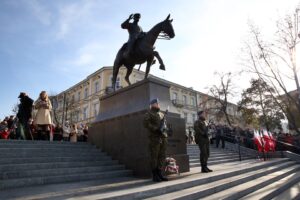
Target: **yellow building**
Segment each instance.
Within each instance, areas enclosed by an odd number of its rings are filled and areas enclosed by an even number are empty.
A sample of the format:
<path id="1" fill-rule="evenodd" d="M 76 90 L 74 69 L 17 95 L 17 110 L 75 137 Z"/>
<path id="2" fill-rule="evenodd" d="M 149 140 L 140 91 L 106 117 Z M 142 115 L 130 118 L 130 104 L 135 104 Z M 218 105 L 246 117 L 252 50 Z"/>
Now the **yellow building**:
<path id="1" fill-rule="evenodd" d="M 112 90 L 111 85 L 112 71 L 112 67 L 103 67 L 87 77 L 87 78 L 66 90 L 51 98 L 53 102 L 53 108 L 54 122 L 61 124 L 66 120 L 76 123 L 89 123 L 94 121 L 99 112 L 100 106 L 99 97 L 106 94 Z M 116 84 L 117 90 L 127 85 L 124 79 L 126 72 L 126 68 L 121 68 L 118 75 Z M 143 79 L 144 77 L 143 73 L 136 70 L 131 76 L 130 79 L 131 83 L 134 83 Z"/>
<path id="2" fill-rule="evenodd" d="M 53 105 L 54 122 L 61 124 L 66 120 L 67 120 L 73 123 L 89 123 L 95 120 L 101 108 L 99 97 L 111 92 L 112 88 L 111 85 L 112 71 L 112 67 L 103 67 L 87 77 L 87 78 L 66 90 L 57 95 L 52 97 Z M 148 76 L 158 79 L 169 84 L 170 86 L 170 97 L 173 104 L 177 109 L 177 110 L 186 121 L 186 128 L 193 127 L 193 123 L 197 118 L 197 110 L 208 110 L 217 104 L 212 101 L 206 101 L 211 97 L 208 95 L 172 82 L 150 75 Z M 126 74 L 126 68 L 121 67 L 119 72 L 116 84 L 117 89 L 122 88 L 127 86 L 127 83 L 124 78 Z M 144 72 L 134 69 L 130 77 L 131 84 L 137 82 L 144 78 Z M 230 104 L 229 108 L 231 116 L 238 116 L 236 104 Z M 216 117 L 213 112 L 208 112 L 208 119 L 216 122 L 216 121 L 222 121 Z"/>

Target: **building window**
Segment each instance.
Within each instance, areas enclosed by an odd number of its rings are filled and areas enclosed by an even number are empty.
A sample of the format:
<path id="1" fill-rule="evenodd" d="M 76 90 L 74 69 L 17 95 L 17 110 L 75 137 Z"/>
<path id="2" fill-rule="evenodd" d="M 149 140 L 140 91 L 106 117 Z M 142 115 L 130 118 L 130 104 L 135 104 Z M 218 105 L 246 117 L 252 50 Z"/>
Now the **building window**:
<path id="1" fill-rule="evenodd" d="M 98 81 L 93 84 L 95 84 L 95 88 L 93 89 L 95 89 L 95 93 L 97 93 L 99 90 L 99 82 Z"/>
<path id="2" fill-rule="evenodd" d="M 85 88 L 84 93 L 84 98 L 87 98 L 88 96 L 88 88 Z"/>
<path id="3" fill-rule="evenodd" d="M 184 94 L 183 96 L 183 101 L 184 105 L 187 105 L 187 98 Z"/>
<path id="4" fill-rule="evenodd" d="M 99 103 L 97 103 L 93 105 L 93 110 L 95 118 L 98 114 L 99 110 Z"/>
<path id="5" fill-rule="evenodd" d="M 76 112 L 76 122 L 80 121 L 79 120 L 79 112 Z"/>
<path id="6" fill-rule="evenodd" d="M 177 94 L 176 92 L 173 92 L 173 94 L 172 98 L 173 96 L 172 100 L 177 100 L 178 95 Z"/>
<path id="7" fill-rule="evenodd" d="M 195 106 L 195 101 L 194 97 L 191 97 L 191 105 L 194 106 Z"/>
<path id="8" fill-rule="evenodd" d="M 193 124 L 196 120 L 196 114 L 191 115 L 193 116 Z"/>
<path id="9" fill-rule="evenodd" d="M 86 120 L 88 117 L 88 107 L 84 107 L 83 110 L 83 120 Z"/>
<path id="10" fill-rule="evenodd" d="M 77 94 L 77 101 L 80 101 L 81 97 L 81 94 L 80 90 Z"/>
<path id="11" fill-rule="evenodd" d="M 188 118 L 188 114 L 187 113 L 183 113 L 184 115 L 185 123 L 187 123 Z"/>
<path id="12" fill-rule="evenodd" d="M 120 77 L 117 77 L 115 85 L 116 89 L 117 89 L 121 88 L 120 79 Z M 112 75 L 110 78 L 111 82 L 111 87 L 112 85 Z"/>
<path id="13" fill-rule="evenodd" d="M 58 109 L 62 108 L 63 107 L 62 102 L 62 101 L 61 99 L 58 103 Z"/>
<path id="14" fill-rule="evenodd" d="M 71 102 L 72 104 L 75 100 L 75 95 L 73 94 L 72 97 Z"/>

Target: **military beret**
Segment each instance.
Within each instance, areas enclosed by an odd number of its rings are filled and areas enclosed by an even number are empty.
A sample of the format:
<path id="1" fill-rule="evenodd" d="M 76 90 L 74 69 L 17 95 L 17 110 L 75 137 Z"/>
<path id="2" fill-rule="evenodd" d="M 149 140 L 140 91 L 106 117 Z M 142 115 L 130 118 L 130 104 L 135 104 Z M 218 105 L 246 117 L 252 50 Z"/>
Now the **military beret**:
<path id="1" fill-rule="evenodd" d="M 156 97 L 156 99 L 154 99 L 150 101 L 150 105 L 152 105 L 156 103 L 159 103 L 159 101 Z"/>

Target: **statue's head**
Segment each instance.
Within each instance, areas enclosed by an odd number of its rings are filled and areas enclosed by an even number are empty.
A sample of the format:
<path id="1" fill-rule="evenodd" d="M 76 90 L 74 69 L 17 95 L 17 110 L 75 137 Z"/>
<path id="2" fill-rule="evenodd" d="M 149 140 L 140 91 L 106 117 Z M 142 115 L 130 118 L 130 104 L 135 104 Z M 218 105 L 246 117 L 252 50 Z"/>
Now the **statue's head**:
<path id="1" fill-rule="evenodd" d="M 139 13 L 137 13 L 133 15 L 133 19 L 138 21 L 141 17 L 141 14 Z"/>
<path id="2" fill-rule="evenodd" d="M 175 36 L 175 34 L 172 24 L 173 19 L 170 19 L 170 13 L 164 21 L 163 21 L 162 25 L 163 25 L 162 29 L 163 29 L 162 31 L 167 34 L 170 38 L 174 38 Z"/>

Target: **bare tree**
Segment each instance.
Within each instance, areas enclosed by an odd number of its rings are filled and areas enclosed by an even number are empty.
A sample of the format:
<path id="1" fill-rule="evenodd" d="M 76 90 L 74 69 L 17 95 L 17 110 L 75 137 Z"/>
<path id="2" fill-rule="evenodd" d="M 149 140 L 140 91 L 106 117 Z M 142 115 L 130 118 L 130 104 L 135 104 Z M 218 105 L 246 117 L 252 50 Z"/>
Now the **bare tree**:
<path id="1" fill-rule="evenodd" d="M 60 124 L 60 120 L 58 118 L 58 102 L 57 95 L 53 93 L 52 92 L 49 96 L 50 102 L 51 100 L 52 108 L 52 112 L 55 124 L 59 125 Z"/>
<path id="2" fill-rule="evenodd" d="M 288 118 L 290 123 L 295 131 L 300 132 L 297 128 L 297 121 L 295 116 L 300 115 L 300 91 L 297 73 L 298 71 L 296 59 L 296 49 L 299 42 L 299 34 L 298 30 L 299 22 L 299 9 L 297 8 L 294 13 L 286 16 L 276 22 L 276 31 L 274 34 L 274 38 L 268 40 L 263 38 L 260 30 L 252 24 L 249 25 L 250 29 L 250 40 L 246 43 L 244 51 L 247 58 L 245 64 L 248 72 L 255 73 L 259 79 L 263 80 L 275 90 L 270 93 L 275 101 Z M 299 94 L 296 98 L 291 95 L 288 85 L 292 83 L 293 81 Z"/>
<path id="3" fill-rule="evenodd" d="M 232 120 L 229 115 L 228 110 L 228 106 L 229 104 L 228 99 L 232 97 L 234 93 L 234 86 L 232 82 L 232 79 L 234 75 L 230 72 L 225 73 L 221 73 L 215 72 L 215 76 L 217 76 L 219 80 L 219 85 L 211 85 L 213 86 L 209 87 L 209 91 L 210 95 L 212 95 L 213 98 L 208 99 L 211 101 L 215 101 L 216 103 L 215 107 L 213 109 L 215 110 L 215 114 L 219 115 L 224 115 L 227 122 L 230 127 L 232 124 Z"/>
<path id="4" fill-rule="evenodd" d="M 17 115 L 19 108 L 19 104 L 17 103 L 13 105 L 12 109 L 12 113 L 15 115 Z"/>

